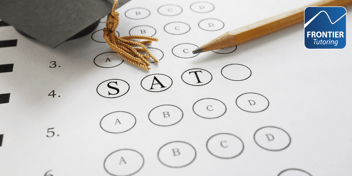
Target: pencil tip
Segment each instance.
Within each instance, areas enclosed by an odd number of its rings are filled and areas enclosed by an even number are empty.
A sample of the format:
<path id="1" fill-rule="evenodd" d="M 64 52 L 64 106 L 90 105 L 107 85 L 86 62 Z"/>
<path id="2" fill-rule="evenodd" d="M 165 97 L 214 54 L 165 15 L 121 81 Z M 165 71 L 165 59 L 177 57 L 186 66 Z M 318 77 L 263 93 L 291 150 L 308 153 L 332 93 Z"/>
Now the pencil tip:
<path id="1" fill-rule="evenodd" d="M 197 54 L 202 52 L 202 49 L 200 48 L 198 48 L 192 51 L 193 54 Z"/>

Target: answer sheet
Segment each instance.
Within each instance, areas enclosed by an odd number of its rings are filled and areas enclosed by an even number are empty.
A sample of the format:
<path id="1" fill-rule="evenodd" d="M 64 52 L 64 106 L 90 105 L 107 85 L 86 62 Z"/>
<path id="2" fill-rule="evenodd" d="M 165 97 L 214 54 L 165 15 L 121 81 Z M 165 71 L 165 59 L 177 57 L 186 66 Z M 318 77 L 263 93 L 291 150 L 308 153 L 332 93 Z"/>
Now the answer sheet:
<path id="1" fill-rule="evenodd" d="M 143 35 L 156 37 L 160 40 L 147 46 L 160 63 L 151 63 L 151 70 L 146 71 L 125 62 L 109 48 L 102 36 L 106 18 L 102 19 L 97 29 L 87 36 L 66 42 L 54 49 L 21 35 L 11 26 L 0 26 L 0 116 L 0 175 L 23 176 L 27 175 L 52 176 L 98 175 L 102 176 L 153 175 L 157 176 L 202 175 L 216 175 L 311 176 L 352 175 L 352 113 L 351 109 L 352 71 L 352 6 L 347 7 L 347 46 L 343 49 L 307 49 L 304 44 L 304 22 L 237 46 L 199 54 L 192 54 L 193 50 L 226 32 L 290 10 L 316 2 L 315 0 L 267 0 L 263 1 L 233 0 L 179 1 L 163 0 L 134 0 L 119 8 L 120 20 L 116 33 L 120 36 Z"/>

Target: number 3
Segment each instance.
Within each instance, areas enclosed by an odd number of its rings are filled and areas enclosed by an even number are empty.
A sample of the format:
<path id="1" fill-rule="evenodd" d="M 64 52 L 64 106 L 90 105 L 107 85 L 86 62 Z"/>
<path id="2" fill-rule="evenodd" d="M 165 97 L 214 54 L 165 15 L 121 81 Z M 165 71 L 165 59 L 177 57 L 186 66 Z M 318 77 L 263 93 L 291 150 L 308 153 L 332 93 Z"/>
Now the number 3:
<path id="1" fill-rule="evenodd" d="M 48 67 L 52 68 L 56 68 L 57 67 L 56 62 L 57 61 L 52 61 L 50 62 L 52 65 Z"/>

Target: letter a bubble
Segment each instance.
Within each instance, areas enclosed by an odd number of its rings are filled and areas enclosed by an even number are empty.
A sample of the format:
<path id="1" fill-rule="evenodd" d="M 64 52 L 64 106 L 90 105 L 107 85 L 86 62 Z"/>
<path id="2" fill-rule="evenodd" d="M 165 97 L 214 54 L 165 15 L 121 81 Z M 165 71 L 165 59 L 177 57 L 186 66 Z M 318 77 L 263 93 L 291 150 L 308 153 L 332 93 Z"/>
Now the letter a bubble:
<path id="1" fill-rule="evenodd" d="M 147 76 L 142 79 L 141 84 L 142 88 L 147 91 L 152 92 L 160 92 L 168 90 L 172 85 L 173 83 L 172 79 L 168 76 L 163 74 L 159 74 L 155 73 L 157 74 L 152 74 Z"/>
<path id="2" fill-rule="evenodd" d="M 104 162 L 104 168 L 110 175 L 114 175 L 125 176 L 132 175 L 136 173 L 140 170 L 141 170 L 144 164 L 144 159 L 142 155 L 138 152 L 134 150 L 130 149 L 120 149 L 108 155 Z"/>
<path id="3" fill-rule="evenodd" d="M 100 122 L 100 125 L 103 130 L 109 133 L 117 134 L 126 132 L 130 130 L 135 126 L 136 122 L 136 118 L 131 113 L 122 111 L 116 111 L 108 114 L 103 117 Z"/>

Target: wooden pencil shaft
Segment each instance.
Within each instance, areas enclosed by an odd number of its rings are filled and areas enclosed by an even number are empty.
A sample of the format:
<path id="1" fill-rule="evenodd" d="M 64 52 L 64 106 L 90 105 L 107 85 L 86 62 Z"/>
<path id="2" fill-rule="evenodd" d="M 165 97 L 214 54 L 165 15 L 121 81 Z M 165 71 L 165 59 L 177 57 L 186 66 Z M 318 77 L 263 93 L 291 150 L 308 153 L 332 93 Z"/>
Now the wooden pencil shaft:
<path id="1" fill-rule="evenodd" d="M 262 36 L 279 30 L 298 23 L 304 21 L 304 11 L 306 7 L 303 7 L 272 17 L 263 20 L 240 28 L 227 32 L 204 45 L 200 47 L 201 51 L 202 52 L 225 48 L 241 44 L 254 39 Z M 319 2 L 308 5 L 309 6 L 345 6 L 351 4 L 352 0 L 324 0 Z"/>

